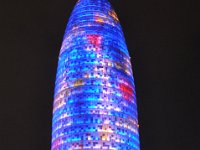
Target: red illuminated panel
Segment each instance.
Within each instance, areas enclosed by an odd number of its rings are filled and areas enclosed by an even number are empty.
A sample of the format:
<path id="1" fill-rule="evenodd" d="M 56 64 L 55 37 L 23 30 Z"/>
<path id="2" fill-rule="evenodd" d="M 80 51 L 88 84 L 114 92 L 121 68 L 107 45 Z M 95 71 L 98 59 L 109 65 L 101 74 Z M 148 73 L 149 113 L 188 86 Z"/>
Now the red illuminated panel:
<path id="1" fill-rule="evenodd" d="M 124 93 L 123 94 L 124 98 L 128 100 L 129 100 L 131 95 L 133 95 L 133 91 L 130 87 L 130 86 L 122 83 L 120 84 L 119 85 L 120 90 Z"/>
<path id="2" fill-rule="evenodd" d="M 87 38 L 90 43 L 96 45 L 94 46 L 99 46 L 101 43 L 101 36 L 99 35 L 94 34 L 92 35 L 87 35 Z"/>
<path id="3" fill-rule="evenodd" d="M 87 39 L 89 42 L 89 43 L 94 45 L 96 49 L 96 50 L 100 50 L 100 48 L 102 41 L 102 37 L 100 35 L 94 34 L 90 34 L 92 35 L 87 35 Z"/>

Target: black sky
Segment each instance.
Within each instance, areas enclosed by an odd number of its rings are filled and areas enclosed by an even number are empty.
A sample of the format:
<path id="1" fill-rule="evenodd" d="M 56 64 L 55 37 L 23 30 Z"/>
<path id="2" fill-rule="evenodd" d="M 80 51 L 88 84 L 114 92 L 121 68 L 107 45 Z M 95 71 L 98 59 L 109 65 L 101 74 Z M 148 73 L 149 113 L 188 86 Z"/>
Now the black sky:
<path id="1" fill-rule="evenodd" d="M 111 0 L 121 22 L 131 56 L 134 69 L 134 74 L 137 94 L 139 114 L 141 145 L 141 150 L 200 150 L 200 104 L 199 71 L 200 31 L 200 5 L 199 1 L 185 0 Z M 57 59 L 67 21 L 72 10 L 75 4 L 76 0 L 31 0 L 9 1 L 0 2 L 0 47 L 1 55 L 0 64 L 1 71 L 0 100 L 1 104 L 0 115 L 0 150 L 50 150 L 51 132 L 51 117 L 53 98 L 53 90 L 57 64 Z"/>

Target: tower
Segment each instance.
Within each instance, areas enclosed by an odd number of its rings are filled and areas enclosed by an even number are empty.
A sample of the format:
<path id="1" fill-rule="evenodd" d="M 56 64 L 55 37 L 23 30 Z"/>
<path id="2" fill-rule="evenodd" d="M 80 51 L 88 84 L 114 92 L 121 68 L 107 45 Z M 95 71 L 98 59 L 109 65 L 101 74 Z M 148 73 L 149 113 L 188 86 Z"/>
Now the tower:
<path id="1" fill-rule="evenodd" d="M 139 139 L 136 98 L 134 81 L 130 59 L 124 37 L 117 15 L 107 0 L 79 0 L 76 4 L 67 25 L 63 40 L 62 46 L 60 51 L 56 78 L 55 87 L 52 126 L 52 150 L 88 150 L 92 149 L 133 150 L 139 150 Z"/>

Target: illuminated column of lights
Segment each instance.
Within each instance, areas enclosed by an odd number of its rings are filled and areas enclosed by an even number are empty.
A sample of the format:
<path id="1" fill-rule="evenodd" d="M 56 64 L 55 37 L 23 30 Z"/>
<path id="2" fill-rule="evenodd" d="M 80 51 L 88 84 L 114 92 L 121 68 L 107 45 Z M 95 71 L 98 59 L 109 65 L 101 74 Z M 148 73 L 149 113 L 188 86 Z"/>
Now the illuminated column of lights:
<path id="1" fill-rule="evenodd" d="M 131 65 L 129 55 L 122 30 L 117 15 L 107 0 L 79 0 L 74 9 L 68 22 L 59 56 L 55 87 L 52 126 L 52 150 L 66 150 L 97 149 L 126 150 L 139 150 L 139 140 L 136 97 Z"/>

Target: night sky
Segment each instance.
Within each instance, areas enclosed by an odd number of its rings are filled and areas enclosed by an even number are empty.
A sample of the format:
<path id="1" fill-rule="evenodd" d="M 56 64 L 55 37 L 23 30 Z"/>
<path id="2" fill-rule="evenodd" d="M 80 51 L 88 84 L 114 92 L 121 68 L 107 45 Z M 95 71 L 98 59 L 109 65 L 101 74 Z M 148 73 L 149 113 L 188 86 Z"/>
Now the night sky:
<path id="1" fill-rule="evenodd" d="M 141 150 L 200 150 L 200 105 L 199 72 L 200 66 L 198 53 L 200 49 L 200 2 L 182 0 L 110 0 L 119 17 L 125 36 L 132 60 L 136 87 L 139 114 L 140 132 Z M 76 0 L 18 0 L 14 1 L 5 1 L 0 3 L 0 49 L 1 53 L 0 66 L 1 69 L 0 96 L 1 107 L 0 112 L 0 150 L 50 150 L 51 134 L 51 122 L 54 84 L 59 51 L 60 49 L 65 28 L 70 14 L 75 4 Z"/>

